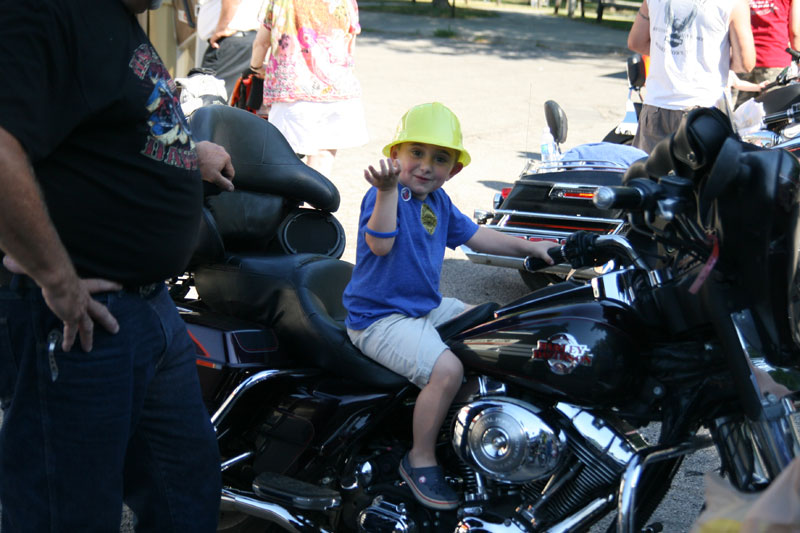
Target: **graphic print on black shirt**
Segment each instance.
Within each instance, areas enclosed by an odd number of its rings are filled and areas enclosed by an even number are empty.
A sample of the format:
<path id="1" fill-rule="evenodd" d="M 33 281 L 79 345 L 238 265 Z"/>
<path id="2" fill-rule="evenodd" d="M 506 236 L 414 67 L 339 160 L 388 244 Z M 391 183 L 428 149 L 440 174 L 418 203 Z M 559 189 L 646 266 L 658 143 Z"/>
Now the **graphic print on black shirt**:
<path id="1" fill-rule="evenodd" d="M 198 167 L 196 151 L 186 119 L 180 109 L 179 99 L 175 96 L 176 90 L 175 84 L 153 47 L 148 44 L 142 44 L 134 52 L 129 65 L 138 79 L 151 83 L 153 87 L 146 104 L 149 116 L 147 121 L 151 131 L 147 137 L 146 144 L 141 153 L 149 158 L 188 170 L 196 170 Z"/>

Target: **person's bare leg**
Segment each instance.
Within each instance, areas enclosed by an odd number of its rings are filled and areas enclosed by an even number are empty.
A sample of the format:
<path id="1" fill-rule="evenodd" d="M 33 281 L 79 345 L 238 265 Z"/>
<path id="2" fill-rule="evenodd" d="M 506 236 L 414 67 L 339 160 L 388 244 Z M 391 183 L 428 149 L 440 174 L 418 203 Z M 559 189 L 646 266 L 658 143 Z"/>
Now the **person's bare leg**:
<path id="1" fill-rule="evenodd" d="M 330 179 L 337 150 L 321 150 L 315 154 L 307 154 L 307 165 L 315 169 L 326 177 Z"/>
<path id="2" fill-rule="evenodd" d="M 413 446 L 409 453 L 409 460 L 411 468 L 418 468 L 436 465 L 435 446 L 437 436 L 451 404 L 462 383 L 463 373 L 463 367 L 459 359 L 449 350 L 445 350 L 439 357 L 435 364 L 428 384 L 422 389 L 417 398 L 413 414 Z"/>

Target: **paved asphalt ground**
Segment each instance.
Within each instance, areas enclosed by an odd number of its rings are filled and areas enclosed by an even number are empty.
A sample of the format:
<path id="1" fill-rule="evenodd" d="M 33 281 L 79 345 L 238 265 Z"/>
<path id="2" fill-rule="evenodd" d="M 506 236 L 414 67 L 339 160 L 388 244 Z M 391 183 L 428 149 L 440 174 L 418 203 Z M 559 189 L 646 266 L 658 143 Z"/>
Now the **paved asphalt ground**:
<path id="1" fill-rule="evenodd" d="M 499 16 L 468 20 L 439 19 L 369 12 L 363 2 L 361 16 L 363 32 L 358 39 L 356 57 L 358 75 L 362 83 L 370 140 L 365 147 L 340 151 L 331 178 L 341 191 L 342 201 L 337 216 L 346 229 L 347 245 L 343 259 L 353 262 L 355 255 L 355 235 L 360 201 L 367 187 L 362 169 L 379 161 L 381 147 L 388 142 L 401 115 L 412 105 L 435 100 L 447 104 L 459 117 L 473 162 L 444 187 L 463 212 L 471 215 L 474 208 L 490 208 L 493 195 L 503 187 L 511 185 L 529 158 L 538 158 L 539 136 L 545 123 L 542 103 L 551 98 L 560 103 L 569 118 L 568 146 L 600 140 L 623 117 L 627 88 L 625 75 L 626 33 L 585 22 L 548 16 L 527 8 L 500 11 Z M 441 286 L 444 294 L 475 304 L 491 300 L 504 303 L 528 292 L 515 271 L 471 264 L 459 250 L 447 254 Z M 703 504 L 702 474 L 718 466 L 713 450 L 691 457 L 677 476 L 675 486 L 652 520 L 662 522 L 665 532 L 687 532 Z M 435 38 L 437 29 L 456 34 L 451 38 Z M 128 514 L 121 531 L 132 531 Z M 494 6 L 472 0 L 468 7 Z"/>

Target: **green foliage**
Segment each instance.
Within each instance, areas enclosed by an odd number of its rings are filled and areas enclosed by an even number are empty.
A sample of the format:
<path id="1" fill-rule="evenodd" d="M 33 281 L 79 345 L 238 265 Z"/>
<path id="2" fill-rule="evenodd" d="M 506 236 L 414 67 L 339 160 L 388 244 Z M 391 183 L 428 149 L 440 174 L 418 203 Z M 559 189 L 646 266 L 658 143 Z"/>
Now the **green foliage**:
<path id="1" fill-rule="evenodd" d="M 378 1 L 359 2 L 359 10 L 364 11 L 371 11 L 398 14 L 428 16 L 440 18 L 452 18 L 453 11 L 451 7 L 443 8 L 435 8 L 430 1 L 392 0 L 376 0 Z M 468 8 L 459 3 L 455 10 L 455 18 L 464 19 L 494 17 L 498 15 L 494 12 L 489 10 Z"/>
<path id="2" fill-rule="evenodd" d="M 603 19 L 599 24 L 602 26 L 625 31 L 629 31 L 632 25 L 636 15 L 636 10 L 624 9 L 620 9 L 605 7 L 603 14 Z M 597 2 L 585 2 L 584 7 L 585 17 L 581 19 L 580 12 L 580 4 L 576 1 L 575 12 L 572 20 L 595 24 L 598 24 L 596 16 L 597 14 Z M 563 1 L 556 16 L 567 18 L 568 14 L 566 1 L 558 0 L 554 1 Z M 554 7 L 545 8 L 554 13 Z M 550 1 L 548 5 L 555 2 Z"/>
<path id="3" fill-rule="evenodd" d="M 466 19 L 493 17 L 498 16 L 498 12 L 510 9 L 517 11 L 521 9 L 535 13 L 567 17 L 567 0 L 548 0 L 543 7 L 533 7 L 530 0 L 449 0 L 451 7 L 441 8 L 434 7 L 431 0 L 361 0 L 359 4 L 359 10 L 398 14 L 427 16 L 450 19 L 453 15 L 452 2 L 456 1 L 455 18 Z M 600 25 L 629 32 L 636 14 L 635 10 L 606 8 Z M 597 5 L 596 1 L 587 1 L 584 5 L 585 18 L 580 17 L 580 3 L 576 0 L 575 13 L 571 19 L 587 23 L 598 24 L 596 19 Z M 450 33 L 446 30 L 437 30 L 437 37 L 457 37 L 457 32 Z M 559 13 L 555 15 L 555 1 L 560 2 Z M 534 4 L 538 6 L 538 0 L 533 0 Z"/>

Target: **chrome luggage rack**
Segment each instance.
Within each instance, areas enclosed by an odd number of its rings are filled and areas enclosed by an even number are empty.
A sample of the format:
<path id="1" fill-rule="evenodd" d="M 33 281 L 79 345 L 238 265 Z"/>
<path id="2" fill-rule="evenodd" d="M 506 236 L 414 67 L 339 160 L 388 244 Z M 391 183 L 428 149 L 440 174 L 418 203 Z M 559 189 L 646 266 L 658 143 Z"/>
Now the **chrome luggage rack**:
<path id="1" fill-rule="evenodd" d="M 616 162 L 606 160 L 568 159 L 562 159 L 550 161 L 542 161 L 529 159 L 526 164 L 520 176 L 570 170 L 600 170 L 624 172 L 628 168 Z"/>
<path id="2" fill-rule="evenodd" d="M 494 198 L 494 210 L 475 209 L 473 217 L 478 224 L 520 238 L 531 240 L 548 240 L 560 245 L 573 232 L 580 229 L 594 231 L 601 234 L 615 235 L 623 232 L 627 226 L 625 219 L 573 215 L 499 208 L 505 199 L 499 192 Z M 582 170 L 603 171 L 623 173 L 626 167 L 612 161 L 575 159 L 563 160 L 543 161 L 529 160 L 522 172 L 517 183 L 527 176 L 553 175 L 547 199 L 570 199 L 590 202 L 594 191 L 601 184 L 580 183 L 558 180 L 558 174 L 568 171 Z M 481 253 L 475 251 L 463 244 L 461 249 L 472 263 L 524 270 L 523 258 Z M 590 279 L 610 270 L 613 265 L 582 269 L 575 271 L 567 264 L 558 264 L 543 269 L 539 272 L 580 279 Z"/>

